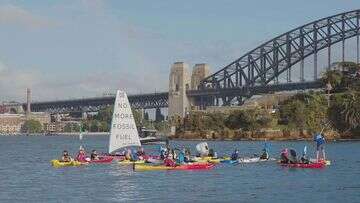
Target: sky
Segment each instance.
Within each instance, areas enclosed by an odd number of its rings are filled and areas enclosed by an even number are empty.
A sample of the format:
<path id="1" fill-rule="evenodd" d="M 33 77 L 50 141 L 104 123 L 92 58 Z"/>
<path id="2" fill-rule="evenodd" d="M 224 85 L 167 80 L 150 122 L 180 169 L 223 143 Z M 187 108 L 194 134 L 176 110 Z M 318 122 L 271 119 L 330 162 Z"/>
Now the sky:
<path id="1" fill-rule="evenodd" d="M 184 61 L 192 67 L 197 63 L 208 63 L 213 71 L 220 69 L 262 43 L 276 36 L 306 23 L 335 14 L 360 8 L 360 0 L 274 0 L 270 1 L 262 0 L 187 0 L 181 1 L 167 0 L 59 0 L 0 0 L 0 101 L 25 101 L 26 87 L 32 88 L 32 100 L 38 101 L 101 96 L 108 93 L 114 93 L 116 89 L 122 89 L 131 94 L 148 93 L 159 91 L 167 91 L 170 66 L 177 61 Z"/>

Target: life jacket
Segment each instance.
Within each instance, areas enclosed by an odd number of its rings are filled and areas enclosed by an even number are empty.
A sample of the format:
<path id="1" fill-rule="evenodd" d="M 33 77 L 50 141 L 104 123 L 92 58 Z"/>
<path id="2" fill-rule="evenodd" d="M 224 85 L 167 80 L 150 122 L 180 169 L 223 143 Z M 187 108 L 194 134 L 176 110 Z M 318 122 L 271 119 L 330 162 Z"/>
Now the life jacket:
<path id="1" fill-rule="evenodd" d="M 237 160 L 239 155 L 238 153 L 234 152 L 231 156 L 231 160 Z"/>
<path id="2" fill-rule="evenodd" d="M 314 140 L 317 144 L 318 146 L 324 144 L 325 142 L 325 138 L 319 133 L 320 134 L 316 134 L 314 137 Z"/>
<path id="3" fill-rule="evenodd" d="M 179 164 L 186 162 L 185 161 L 185 157 L 183 152 L 180 152 L 178 156 L 178 160 L 177 158 Z"/>
<path id="4" fill-rule="evenodd" d="M 164 165 L 166 166 L 175 167 L 176 165 L 176 164 L 172 159 L 166 158 L 164 161 Z"/>
<path id="5" fill-rule="evenodd" d="M 76 158 L 78 161 L 82 162 L 86 162 L 86 155 L 84 154 L 79 153 Z"/>

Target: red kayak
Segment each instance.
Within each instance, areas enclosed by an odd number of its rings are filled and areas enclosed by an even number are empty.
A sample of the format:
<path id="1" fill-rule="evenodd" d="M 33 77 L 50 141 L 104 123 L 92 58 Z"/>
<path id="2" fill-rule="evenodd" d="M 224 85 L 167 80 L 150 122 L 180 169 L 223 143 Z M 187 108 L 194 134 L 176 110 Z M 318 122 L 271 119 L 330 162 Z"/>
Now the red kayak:
<path id="1" fill-rule="evenodd" d="M 81 161 L 79 162 L 84 163 L 100 163 L 98 164 L 102 163 L 100 164 L 105 163 L 111 163 L 113 161 L 114 157 L 110 156 L 99 156 L 99 159 L 97 160 L 90 160 L 88 157 L 87 160 Z"/>
<path id="2" fill-rule="evenodd" d="M 315 163 L 307 163 L 309 164 L 303 163 L 290 163 L 288 164 L 282 163 L 279 164 L 284 167 L 297 168 L 323 168 L 327 165 L 323 162 L 319 162 Z"/>
<path id="3" fill-rule="evenodd" d="M 137 171 L 144 171 L 163 170 L 205 170 L 212 169 L 214 166 L 214 164 L 208 163 L 193 163 L 189 164 L 185 164 L 172 167 L 171 166 L 159 165 L 138 164 L 134 164 L 134 170 Z"/>

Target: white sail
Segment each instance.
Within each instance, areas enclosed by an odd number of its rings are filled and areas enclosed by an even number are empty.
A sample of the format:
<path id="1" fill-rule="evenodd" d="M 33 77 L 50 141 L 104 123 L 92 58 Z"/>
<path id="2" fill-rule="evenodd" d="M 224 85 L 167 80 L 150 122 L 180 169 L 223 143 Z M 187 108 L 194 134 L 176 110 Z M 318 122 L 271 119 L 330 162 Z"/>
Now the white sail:
<path id="1" fill-rule="evenodd" d="M 141 145 L 136 125 L 127 96 L 125 92 L 118 90 L 116 96 L 114 106 L 114 110 L 112 118 L 111 129 L 109 141 L 109 154 L 121 148 L 131 146 L 141 146 Z"/>

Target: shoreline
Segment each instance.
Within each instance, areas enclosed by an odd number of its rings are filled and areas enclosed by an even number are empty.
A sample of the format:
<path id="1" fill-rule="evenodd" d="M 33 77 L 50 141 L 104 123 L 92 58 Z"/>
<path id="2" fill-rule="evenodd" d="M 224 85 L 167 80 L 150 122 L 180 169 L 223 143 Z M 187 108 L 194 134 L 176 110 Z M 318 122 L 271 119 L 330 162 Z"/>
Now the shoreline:
<path id="1" fill-rule="evenodd" d="M 276 142 L 287 141 L 312 141 L 312 139 L 308 138 L 300 138 L 296 139 L 292 138 L 285 139 L 287 138 L 275 139 L 257 138 L 253 138 L 231 139 L 212 139 L 188 138 L 190 139 L 184 138 L 179 138 L 169 137 L 168 136 L 169 140 L 180 141 L 210 141 L 208 142 L 217 141 L 233 142 L 242 141 L 272 141 Z M 30 136 L 35 137 L 44 136 L 48 137 L 67 136 L 79 136 L 79 133 L 67 133 L 45 134 L 27 134 L 20 133 L 16 134 L 0 134 L 0 137 L 18 137 L 22 136 L 26 137 Z M 340 138 L 338 139 L 327 139 L 328 141 L 333 142 L 342 141 L 340 142 L 353 141 L 360 141 L 360 138 Z M 107 132 L 92 132 L 88 133 L 83 133 L 84 136 L 107 136 L 111 133 Z"/>

